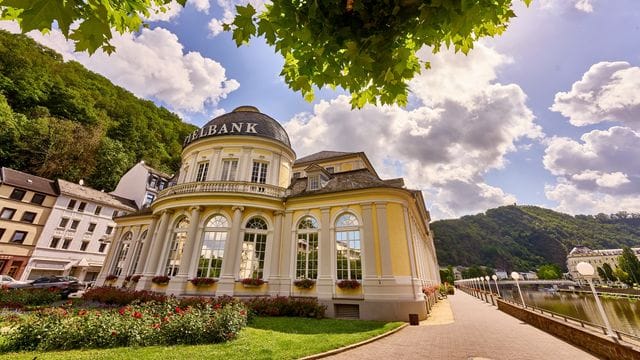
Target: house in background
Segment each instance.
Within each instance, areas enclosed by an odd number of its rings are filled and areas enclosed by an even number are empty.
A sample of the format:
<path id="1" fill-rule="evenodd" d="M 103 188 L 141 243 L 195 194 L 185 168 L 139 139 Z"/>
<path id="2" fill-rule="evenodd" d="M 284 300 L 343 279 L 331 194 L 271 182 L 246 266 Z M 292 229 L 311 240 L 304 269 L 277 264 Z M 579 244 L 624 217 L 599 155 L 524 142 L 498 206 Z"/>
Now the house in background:
<path id="1" fill-rule="evenodd" d="M 121 198 L 130 199 L 134 201 L 138 209 L 140 209 L 148 206 L 156 199 L 158 192 L 168 187 L 173 176 L 164 173 L 146 165 L 144 161 L 140 161 L 130 169 L 122 176 L 115 189 L 111 194 Z"/>
<path id="2" fill-rule="evenodd" d="M 57 197 L 57 189 L 54 181 L 7 168 L 3 166 L 0 170 L 0 274 L 7 275 L 17 278 L 21 277 L 29 259 L 48 219 Z"/>

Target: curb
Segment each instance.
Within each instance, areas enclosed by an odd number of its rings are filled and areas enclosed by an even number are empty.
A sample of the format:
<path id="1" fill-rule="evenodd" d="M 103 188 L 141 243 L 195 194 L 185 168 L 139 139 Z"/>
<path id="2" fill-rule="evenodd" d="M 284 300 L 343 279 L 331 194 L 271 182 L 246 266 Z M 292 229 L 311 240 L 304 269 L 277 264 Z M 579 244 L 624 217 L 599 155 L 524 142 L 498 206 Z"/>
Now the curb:
<path id="1" fill-rule="evenodd" d="M 310 360 L 319 359 L 347 351 L 370 343 L 378 340 L 393 334 L 409 326 L 409 324 L 405 323 L 399 327 L 374 337 L 360 342 L 336 349 L 330 350 L 325 352 L 304 357 L 299 360 Z"/>

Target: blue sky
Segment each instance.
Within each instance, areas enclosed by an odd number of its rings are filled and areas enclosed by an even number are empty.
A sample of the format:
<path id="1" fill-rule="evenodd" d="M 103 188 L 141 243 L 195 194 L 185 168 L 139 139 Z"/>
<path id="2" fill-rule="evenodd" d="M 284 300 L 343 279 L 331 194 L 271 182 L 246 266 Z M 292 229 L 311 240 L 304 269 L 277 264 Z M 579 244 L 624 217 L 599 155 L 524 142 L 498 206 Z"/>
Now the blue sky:
<path id="1" fill-rule="evenodd" d="M 33 38 L 61 52 L 66 59 L 74 59 L 142 97 L 148 98 L 180 115 L 186 121 L 200 125 L 217 115 L 241 105 L 252 104 L 284 124 L 299 157 L 319 150 L 365 151 L 383 177 L 403 176 L 410 187 L 422 189 L 434 218 L 449 218 L 483 211 L 488 208 L 511 203 L 539 205 L 571 213 L 640 212 L 640 16 L 640 3 L 636 0 L 535 0 L 529 9 L 514 0 L 517 17 L 503 36 L 484 40 L 467 56 L 446 51 L 435 56 L 424 50 L 420 55 L 434 66 L 413 80 L 409 108 L 369 106 L 359 111 L 351 111 L 343 91 L 320 90 L 311 104 L 287 87 L 279 76 L 283 59 L 260 39 L 254 39 L 249 46 L 237 48 L 229 33 L 216 31 L 216 25 L 233 17 L 233 0 L 193 0 L 183 9 L 177 6 L 139 34 L 119 36 L 113 41 L 118 50 L 114 56 L 75 54 L 71 45 L 55 31 L 48 35 L 30 34 Z M 15 24 L 3 23 L 1 27 L 16 31 Z M 250 0 L 259 7 L 261 0 Z"/>

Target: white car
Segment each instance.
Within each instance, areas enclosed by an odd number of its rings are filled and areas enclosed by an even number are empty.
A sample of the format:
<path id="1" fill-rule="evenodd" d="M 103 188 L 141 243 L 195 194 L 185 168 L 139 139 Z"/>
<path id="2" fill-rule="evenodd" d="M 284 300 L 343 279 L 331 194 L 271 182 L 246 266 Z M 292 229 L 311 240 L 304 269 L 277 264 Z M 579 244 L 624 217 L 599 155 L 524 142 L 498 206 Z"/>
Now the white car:
<path id="1" fill-rule="evenodd" d="M 27 287 L 31 286 L 29 282 L 21 281 L 16 280 L 11 277 L 7 275 L 0 275 L 0 287 L 17 288 Z"/>

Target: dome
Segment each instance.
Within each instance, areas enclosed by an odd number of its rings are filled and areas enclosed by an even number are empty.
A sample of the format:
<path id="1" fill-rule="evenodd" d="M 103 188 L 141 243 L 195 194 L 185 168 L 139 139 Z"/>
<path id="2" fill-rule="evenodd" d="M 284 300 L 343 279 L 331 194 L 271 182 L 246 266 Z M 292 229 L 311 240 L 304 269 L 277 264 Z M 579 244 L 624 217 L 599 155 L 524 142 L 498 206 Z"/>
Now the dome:
<path id="1" fill-rule="evenodd" d="M 280 123 L 269 116 L 262 113 L 255 107 L 251 106 L 241 106 L 228 113 L 217 117 L 211 120 L 198 130 L 195 131 L 185 139 L 184 146 L 203 138 L 222 136 L 231 136 L 235 135 L 242 136 L 254 136 L 266 138 L 278 141 L 291 148 L 290 141 L 288 135 Z"/>

